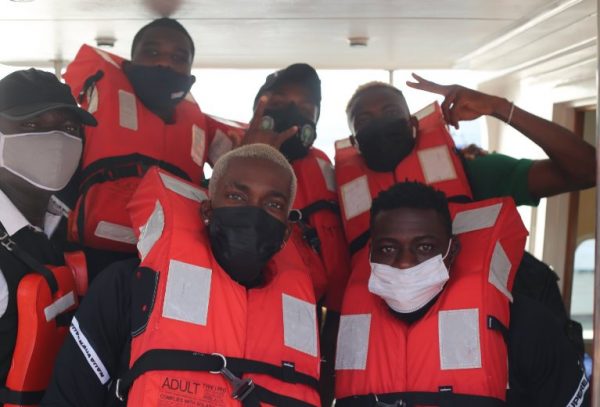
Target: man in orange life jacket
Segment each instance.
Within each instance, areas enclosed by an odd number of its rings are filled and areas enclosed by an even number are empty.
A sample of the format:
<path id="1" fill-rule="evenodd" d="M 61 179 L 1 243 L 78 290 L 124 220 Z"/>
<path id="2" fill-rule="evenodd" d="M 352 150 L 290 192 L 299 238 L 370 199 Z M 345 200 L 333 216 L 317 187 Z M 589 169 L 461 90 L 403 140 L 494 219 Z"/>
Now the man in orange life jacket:
<path id="1" fill-rule="evenodd" d="M 17 334 L 17 292 L 19 283 L 26 274 L 34 272 L 19 253 L 23 252 L 34 261 L 43 264 L 62 265 L 64 261 L 62 254 L 48 239 L 44 233 L 44 218 L 50 195 L 65 186 L 77 168 L 82 148 L 83 124 L 95 125 L 96 121 L 90 114 L 79 108 L 71 95 L 69 87 L 60 83 L 53 74 L 33 69 L 13 72 L 0 81 L 0 312 L 0 404 L 8 402 L 10 394 L 3 388 L 9 372 Z M 17 245 L 21 250 L 9 250 L 13 244 Z"/>
<path id="2" fill-rule="evenodd" d="M 42 405 L 79 406 L 123 405 L 117 398 L 129 397 L 129 405 L 155 405 L 168 398 L 170 405 L 239 406 L 257 406 L 261 403 L 299 407 L 319 405 L 317 390 L 319 363 L 315 298 L 311 280 L 298 255 L 285 244 L 290 232 L 288 217 L 296 191 L 296 180 L 291 166 L 277 150 L 262 143 L 236 149 L 222 156 L 214 167 L 207 201 L 197 202 L 198 188 L 155 169 L 148 172 L 129 206 L 132 219 L 142 216 L 140 247 L 141 262 L 132 260 L 113 264 L 96 279 L 73 321 L 71 332 L 56 363 L 53 381 Z M 181 353 L 167 356 L 147 370 L 136 364 L 157 353 L 157 349 L 191 351 L 180 366 L 164 367 L 175 359 L 181 360 Z M 152 237 L 152 246 L 147 245 L 145 235 Z M 206 364 L 201 369 L 188 363 Z M 223 375 L 208 373 L 221 370 Z M 148 350 L 142 358 L 140 349 Z"/>
<path id="3" fill-rule="evenodd" d="M 488 154 L 464 161 L 465 169 L 475 200 L 501 196 L 512 196 L 518 205 L 537 205 L 540 198 L 595 186 L 595 149 L 565 128 L 527 112 L 505 99 L 480 92 L 457 85 L 440 85 L 414 75 L 416 82 L 406 82 L 410 87 L 444 95 L 442 110 L 447 123 L 457 128 L 461 120 L 472 120 L 484 115 L 490 115 L 506 122 L 542 148 L 550 158 L 542 160 L 519 160 L 499 154 Z M 389 137 L 385 133 L 394 134 L 395 129 L 402 129 L 409 136 L 418 124 L 410 112 L 401 91 L 385 83 L 375 82 L 361 86 L 350 99 L 346 111 L 351 132 L 368 166 L 375 166 L 377 171 L 393 168 L 402 158 L 403 149 L 397 136 Z"/>
<path id="4" fill-rule="evenodd" d="M 351 278 L 347 293 L 355 294 L 344 301 L 336 361 L 336 405 L 341 407 L 438 405 L 449 406 L 489 406 L 502 405 L 506 388 L 506 351 L 501 350 L 504 341 L 500 331 L 506 336 L 508 352 L 508 391 L 506 395 L 506 406 L 589 406 L 589 384 L 577 354 L 552 315 L 543 307 L 527 298 L 516 295 L 510 307 L 510 329 L 490 330 L 476 317 L 470 327 L 468 315 L 476 302 L 460 297 L 467 286 L 459 284 L 473 277 L 460 272 L 468 262 L 457 260 L 462 252 L 470 250 L 468 238 L 452 235 L 453 226 L 445 194 L 423 184 L 405 181 L 381 193 L 373 202 L 371 217 L 370 275 L 361 280 Z M 502 313 L 503 307 L 494 312 L 498 300 L 482 305 L 494 294 L 501 300 L 505 295 L 492 286 L 482 298 L 479 312 Z M 504 248 L 510 257 L 510 242 L 503 240 Z M 363 294 L 362 304 L 357 304 L 355 297 L 359 292 Z M 524 243 L 524 235 L 520 245 L 513 246 L 517 255 Z M 488 270 L 485 265 L 483 280 L 488 281 Z M 427 355 L 419 355 L 419 349 L 427 349 Z M 491 243 L 497 247 L 501 240 Z M 498 345 L 491 341 L 494 335 Z M 459 241 L 466 244 L 460 248 Z"/>
<path id="5" fill-rule="evenodd" d="M 269 75 L 255 97 L 254 106 L 255 114 L 241 144 L 263 142 L 279 149 L 291 163 L 298 180 L 298 192 L 293 207 L 298 219 L 291 239 L 304 254 L 303 257 L 311 271 L 317 296 L 327 308 L 322 336 L 322 355 L 327 362 L 333 359 L 339 314 L 343 292 L 350 270 L 348 251 L 339 214 L 333 169 L 327 156 L 312 145 L 316 137 L 316 125 L 320 114 L 321 92 L 321 82 L 315 69 L 308 64 L 296 63 Z M 331 363 L 323 368 L 323 386 L 331 388 L 333 384 L 327 372 L 328 367 L 333 368 Z M 324 406 L 329 402 L 324 399 Z"/>
<path id="6" fill-rule="evenodd" d="M 92 112 L 99 122 L 98 128 L 88 132 L 83 152 L 81 173 L 79 177 L 79 197 L 69 222 L 70 239 L 86 246 L 92 277 L 112 261 L 134 256 L 135 234 L 128 223 L 125 206 L 144 172 L 152 165 L 158 165 L 178 176 L 199 184 L 203 177 L 203 165 L 207 162 L 214 162 L 219 155 L 232 148 L 228 133 L 232 127 L 202 113 L 189 92 L 195 80 L 191 72 L 195 49 L 192 38 L 181 24 L 169 18 L 163 18 L 153 21 L 140 29 L 132 41 L 131 62 L 105 51 L 84 45 L 64 75 L 83 107 Z"/>

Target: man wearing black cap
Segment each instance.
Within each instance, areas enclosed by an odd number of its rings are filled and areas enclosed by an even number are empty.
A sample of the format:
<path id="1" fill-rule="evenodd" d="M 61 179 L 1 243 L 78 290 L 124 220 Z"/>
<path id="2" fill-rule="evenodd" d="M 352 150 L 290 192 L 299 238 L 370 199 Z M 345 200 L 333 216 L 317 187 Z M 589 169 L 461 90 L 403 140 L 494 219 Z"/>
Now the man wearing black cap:
<path id="1" fill-rule="evenodd" d="M 232 143 L 228 136 L 232 127 L 202 113 L 189 91 L 195 79 L 191 72 L 195 49 L 191 36 L 178 21 L 167 18 L 162 18 L 153 21 L 140 29 L 133 39 L 130 61 L 104 51 L 84 45 L 68 68 L 64 77 L 83 107 L 93 114 L 100 124 L 97 128 L 87 133 L 82 159 L 81 182 L 79 186 L 79 198 L 71 216 L 69 239 L 81 243 L 85 247 L 93 274 L 107 266 L 110 262 L 135 255 L 135 235 L 125 208 L 140 179 L 150 166 L 157 165 L 172 173 L 195 183 L 202 182 L 204 162 L 213 163 L 222 153 L 231 149 Z"/>
<path id="2" fill-rule="evenodd" d="M 5 400 L 3 387 L 9 373 L 17 334 L 17 289 L 22 277 L 33 271 L 30 266 L 26 265 L 13 247 L 17 247 L 41 264 L 61 265 L 64 261 L 62 254 L 48 239 L 42 229 L 50 195 L 54 192 L 63 189 L 77 168 L 82 149 L 82 125 L 97 125 L 94 117 L 84 110 L 79 108 L 71 95 L 69 87 L 59 82 L 55 76 L 49 73 L 33 69 L 14 72 L 0 80 L 0 328 L 0 406 Z"/>
<path id="3" fill-rule="evenodd" d="M 327 311 L 322 337 L 322 353 L 325 360 L 333 360 L 337 327 L 342 297 L 350 269 L 349 254 L 339 216 L 333 168 L 327 156 L 312 145 L 316 137 L 316 123 L 319 117 L 321 97 L 321 83 L 316 71 L 309 64 L 297 63 L 269 75 L 255 98 L 255 113 L 242 144 L 257 143 L 269 144 L 280 150 L 293 166 L 298 182 L 298 191 L 294 204 L 296 225 L 290 241 L 298 247 L 311 271 L 316 297 L 321 300 Z M 323 382 L 322 401 L 324 405 L 331 404 L 330 390 L 332 383 L 328 383 L 333 373 L 325 364 L 322 375 Z"/>

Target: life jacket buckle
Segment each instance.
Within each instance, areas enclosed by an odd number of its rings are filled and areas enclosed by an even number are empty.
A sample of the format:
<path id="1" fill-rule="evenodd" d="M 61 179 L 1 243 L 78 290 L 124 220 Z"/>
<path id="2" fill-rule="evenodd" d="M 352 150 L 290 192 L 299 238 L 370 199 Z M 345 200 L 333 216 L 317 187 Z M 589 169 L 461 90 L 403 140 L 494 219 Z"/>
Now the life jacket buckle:
<path id="1" fill-rule="evenodd" d="M 125 401 L 125 395 L 121 394 L 120 390 L 121 378 L 117 379 L 115 389 L 115 395 L 117 398 L 118 399 L 123 402 Z"/>
<path id="2" fill-rule="evenodd" d="M 0 244 L 4 247 L 10 252 L 12 252 L 15 246 L 15 242 L 11 239 L 7 231 L 2 231 L 2 233 L 0 236 Z"/>
<path id="3" fill-rule="evenodd" d="M 401 400 L 395 400 L 392 405 L 379 400 L 376 394 L 374 394 L 375 402 L 376 402 L 375 406 L 378 407 L 408 407 L 407 403 L 400 399 Z"/>
<path id="4" fill-rule="evenodd" d="M 252 379 L 248 378 L 242 379 L 238 377 L 232 372 L 227 368 L 227 359 L 222 354 L 216 353 L 211 354 L 220 357 L 223 361 L 223 367 L 219 370 L 214 371 L 210 371 L 210 373 L 215 374 L 221 374 L 230 384 L 232 388 L 232 392 L 231 394 L 232 398 L 239 401 L 243 401 L 254 389 L 255 385 Z"/>

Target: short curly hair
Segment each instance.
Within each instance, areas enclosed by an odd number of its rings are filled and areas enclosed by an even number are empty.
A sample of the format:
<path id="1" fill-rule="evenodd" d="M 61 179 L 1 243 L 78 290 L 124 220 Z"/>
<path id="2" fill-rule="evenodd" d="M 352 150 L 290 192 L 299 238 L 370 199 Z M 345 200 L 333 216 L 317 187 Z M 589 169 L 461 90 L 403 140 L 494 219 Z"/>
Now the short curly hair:
<path id="1" fill-rule="evenodd" d="M 444 193 L 420 182 L 415 182 L 407 181 L 396 184 L 387 190 L 381 192 L 373 201 L 371 209 L 371 224 L 377 215 L 383 211 L 402 208 L 421 209 L 432 209 L 441 215 L 444 222 L 444 226 L 450 237 L 452 234 L 452 221 L 447 199 Z"/>

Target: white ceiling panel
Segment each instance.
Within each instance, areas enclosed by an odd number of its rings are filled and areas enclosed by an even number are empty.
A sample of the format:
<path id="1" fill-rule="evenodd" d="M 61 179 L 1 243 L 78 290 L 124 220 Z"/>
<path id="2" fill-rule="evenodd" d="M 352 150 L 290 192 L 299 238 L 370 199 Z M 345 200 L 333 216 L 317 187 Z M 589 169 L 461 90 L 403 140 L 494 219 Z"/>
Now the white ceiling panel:
<path id="1" fill-rule="evenodd" d="M 5 0 L 0 3 L 0 62 L 8 64 L 50 66 L 53 60 L 70 61 L 82 43 L 94 44 L 97 37 L 114 37 L 117 43 L 110 51 L 128 57 L 131 38 L 141 26 L 159 14 L 173 12 L 190 32 L 196 43 L 195 67 L 229 67 L 270 68 L 304 60 L 321 68 L 449 68 L 496 37 L 524 23 L 546 9 L 563 4 L 568 0 L 417 0 L 277 0 L 265 1 L 232 0 L 220 1 L 196 0 L 36 0 L 29 2 L 16 2 Z M 530 53 L 543 52 L 553 48 L 555 40 L 543 41 L 547 32 L 536 27 L 524 37 L 520 35 L 493 51 L 502 56 L 503 65 L 521 63 Z M 585 19 L 591 12 L 590 5 L 594 0 L 569 0 L 575 3 L 553 21 L 557 35 L 574 20 L 587 24 Z M 503 67 L 494 54 L 483 53 L 461 64 L 483 69 Z M 367 48 L 349 48 L 347 38 L 352 36 L 365 36 L 370 38 Z M 569 42 L 589 31 L 587 25 L 582 30 L 572 29 L 564 39 Z M 512 52 L 522 47 L 521 53 Z"/>

